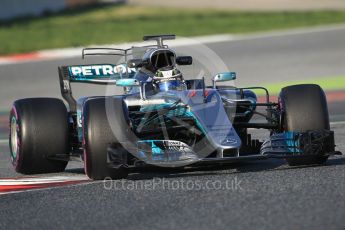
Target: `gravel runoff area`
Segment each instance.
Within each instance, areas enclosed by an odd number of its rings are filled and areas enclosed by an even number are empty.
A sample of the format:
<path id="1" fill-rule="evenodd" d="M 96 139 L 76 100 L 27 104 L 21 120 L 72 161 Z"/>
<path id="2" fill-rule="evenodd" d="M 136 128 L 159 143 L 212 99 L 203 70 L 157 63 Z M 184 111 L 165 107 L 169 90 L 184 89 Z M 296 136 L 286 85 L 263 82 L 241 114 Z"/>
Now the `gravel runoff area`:
<path id="1" fill-rule="evenodd" d="M 137 5 L 156 6 L 172 7 L 195 8 L 208 8 L 223 9 L 253 11 L 266 11 L 287 10 L 291 11 L 300 10 L 341 10 L 345 9 L 345 1 L 343 0 L 279 0 L 225 0 L 211 0 L 213 1 L 205 0 L 175 0 L 171 1 L 153 0 L 128 0 L 128 3 Z"/>

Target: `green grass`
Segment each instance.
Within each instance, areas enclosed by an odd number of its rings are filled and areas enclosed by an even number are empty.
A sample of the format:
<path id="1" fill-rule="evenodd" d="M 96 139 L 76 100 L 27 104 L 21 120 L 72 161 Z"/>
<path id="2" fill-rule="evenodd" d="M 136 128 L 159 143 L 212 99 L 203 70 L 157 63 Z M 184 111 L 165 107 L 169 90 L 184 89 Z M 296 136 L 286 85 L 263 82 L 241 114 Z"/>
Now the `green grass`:
<path id="1" fill-rule="evenodd" d="M 61 13 L 40 18 L 29 18 L 8 22 L 0 22 L 0 54 L 27 52 L 42 49 L 76 46 L 86 46 L 92 44 L 114 43 L 141 40 L 142 36 L 148 34 L 154 34 L 173 33 L 179 36 L 192 36 L 225 33 L 246 33 L 250 32 L 292 28 L 326 24 L 345 23 L 345 11 L 322 11 L 300 12 L 241 12 L 214 10 L 202 10 L 155 8 L 140 7 L 120 5 L 94 8 L 76 11 L 66 11 Z"/>
<path id="2" fill-rule="evenodd" d="M 344 90 L 345 88 L 345 76 L 337 76 L 333 77 L 326 77 L 318 79 L 313 79 L 297 81 L 286 82 L 270 84 L 263 84 L 262 86 L 266 88 L 267 88 L 271 95 L 278 95 L 282 88 L 286 86 L 298 84 L 316 84 L 320 85 L 323 89 L 323 90 L 327 91 Z M 261 91 L 259 91 L 258 89 L 257 93 L 261 96 L 265 94 L 260 90 Z"/>

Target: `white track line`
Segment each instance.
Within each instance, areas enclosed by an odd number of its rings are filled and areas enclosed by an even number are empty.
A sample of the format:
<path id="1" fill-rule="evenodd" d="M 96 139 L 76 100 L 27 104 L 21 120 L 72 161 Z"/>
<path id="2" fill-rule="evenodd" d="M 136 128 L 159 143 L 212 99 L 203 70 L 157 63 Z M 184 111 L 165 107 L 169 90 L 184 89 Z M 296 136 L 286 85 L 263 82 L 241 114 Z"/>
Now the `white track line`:
<path id="1" fill-rule="evenodd" d="M 8 178 L 0 179 L 0 186 L 9 185 L 26 185 L 39 184 L 58 183 L 71 182 L 76 181 L 89 180 L 88 176 L 83 175 L 79 175 L 81 176 L 60 176 L 40 177 L 33 177 L 13 178 Z"/>
<path id="2" fill-rule="evenodd" d="M 4 144 L 9 142 L 8 139 L 0 139 L 0 144 Z"/>
<path id="3" fill-rule="evenodd" d="M 10 178 L 6 178 L 0 179 L 0 195 L 15 193 L 19 193 L 26 192 L 44 190 L 57 188 L 64 187 L 75 186 L 83 184 L 89 184 L 94 182 L 85 175 L 74 175 L 72 176 L 52 176 L 30 177 Z M 3 187 L 10 186 L 23 186 L 22 188 L 15 191 L 1 191 L 2 185 Z M 44 186 L 40 188 L 26 188 L 25 186 L 36 186 L 34 185 L 40 186 Z"/>
<path id="4" fill-rule="evenodd" d="M 330 125 L 341 125 L 345 124 L 345 121 L 339 121 L 335 122 L 330 122 Z"/>

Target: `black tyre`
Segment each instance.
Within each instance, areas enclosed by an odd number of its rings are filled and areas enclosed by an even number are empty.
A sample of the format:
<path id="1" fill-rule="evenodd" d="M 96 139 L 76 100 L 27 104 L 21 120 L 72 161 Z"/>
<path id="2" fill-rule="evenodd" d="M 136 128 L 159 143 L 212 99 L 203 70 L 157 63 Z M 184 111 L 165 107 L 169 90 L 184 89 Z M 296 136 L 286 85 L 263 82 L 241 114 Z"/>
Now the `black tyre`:
<path id="1" fill-rule="evenodd" d="M 30 98 L 15 101 L 10 114 L 10 136 L 9 141 L 12 163 L 16 171 L 23 174 L 51 173 L 64 171 L 68 161 L 49 160 L 49 157 L 59 154 L 68 154 L 69 150 L 68 125 L 68 117 L 67 110 L 64 104 L 61 100 L 52 98 Z"/>
<path id="2" fill-rule="evenodd" d="M 108 99 L 102 98 L 97 98 L 93 99 L 86 100 L 83 110 L 83 119 L 84 153 L 85 171 L 88 177 L 95 180 L 101 180 L 107 178 L 117 179 L 126 178 L 128 174 L 128 169 L 122 166 L 117 168 L 109 167 L 108 158 L 108 147 L 110 146 L 115 149 L 116 153 L 127 154 L 126 150 L 118 143 L 117 139 L 128 125 L 124 117 L 122 103 L 123 103 L 121 98 Z M 110 99 L 110 103 L 115 103 L 114 108 L 116 108 L 116 116 L 113 116 L 111 122 L 115 125 L 121 124 L 112 130 L 107 117 L 106 105 L 109 101 Z"/>
<path id="3" fill-rule="evenodd" d="M 295 85 L 286 87 L 282 89 L 280 96 L 281 105 L 284 112 L 283 114 L 282 125 L 284 131 L 292 131 L 301 132 L 313 130 L 330 130 L 328 110 L 325 94 L 320 86 L 312 84 L 304 84 L 300 85 Z M 296 158 L 287 158 L 287 163 L 291 166 L 317 164 L 322 164 L 326 162 L 329 156 L 319 155 L 317 156 L 312 156 Z"/>

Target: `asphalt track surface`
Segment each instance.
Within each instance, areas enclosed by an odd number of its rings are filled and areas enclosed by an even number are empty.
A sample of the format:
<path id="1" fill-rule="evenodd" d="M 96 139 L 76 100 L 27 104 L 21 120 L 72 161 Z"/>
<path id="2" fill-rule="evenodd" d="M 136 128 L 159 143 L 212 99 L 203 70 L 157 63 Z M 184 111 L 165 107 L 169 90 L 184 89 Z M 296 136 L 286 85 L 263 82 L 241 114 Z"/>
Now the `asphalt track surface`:
<path id="1" fill-rule="evenodd" d="M 231 229 L 344 229 L 345 192 L 345 157 L 331 157 L 326 165 L 309 167 L 288 167 L 283 160 L 271 160 L 232 165 L 227 167 L 216 167 L 197 170 L 180 171 L 164 170 L 153 170 L 131 174 L 127 180 L 108 182 L 92 182 L 88 184 L 11 194 L 0 195 L 0 229 L 57 229 L 66 228 L 89 229 Z M 345 134 L 345 125 L 336 125 L 332 127 L 335 131 L 339 150 L 345 151 L 345 147 L 342 141 Z M 66 175 L 79 174 L 83 172 L 80 168 L 67 171 Z M 1 152 L 7 151 L 6 147 L 2 147 Z M 5 154 L 0 154 L 3 159 Z M 5 167 L 1 171 L 9 169 Z"/>
<path id="2" fill-rule="evenodd" d="M 108 182 L 92 182 L 79 185 L 0 195 L 0 229 L 59 229 L 63 228 L 146 229 L 175 229 L 179 228 L 198 229 L 316 229 L 343 229 L 345 212 L 345 156 L 334 156 L 323 166 L 301 167 L 288 167 L 283 160 L 273 160 L 236 164 L 230 166 L 205 168 L 194 170 L 158 170 L 138 171 L 131 174 L 127 180 Z M 237 70 L 239 78 L 237 85 L 253 85 L 270 81 L 275 82 L 345 74 L 345 29 L 331 31 L 269 37 L 210 44 L 209 47 L 219 55 L 231 69 Z M 1 83 L 0 90 L 1 101 L 0 110 L 7 110 L 14 99 L 29 96 L 59 96 L 59 89 L 56 70 L 58 65 L 75 64 L 84 63 L 77 59 L 71 59 L 0 66 Z M 10 167 L 7 143 L 0 142 L 0 178 L 20 176 Z M 334 130 L 338 150 L 345 152 L 345 123 L 335 123 L 331 126 Z M 82 163 L 72 161 L 63 176 L 83 175 Z M 331 115 L 340 117 L 345 114 L 343 102 L 330 105 Z M 262 139 L 268 133 L 256 131 L 256 135 Z M 83 93 L 90 92 L 79 86 Z"/>

